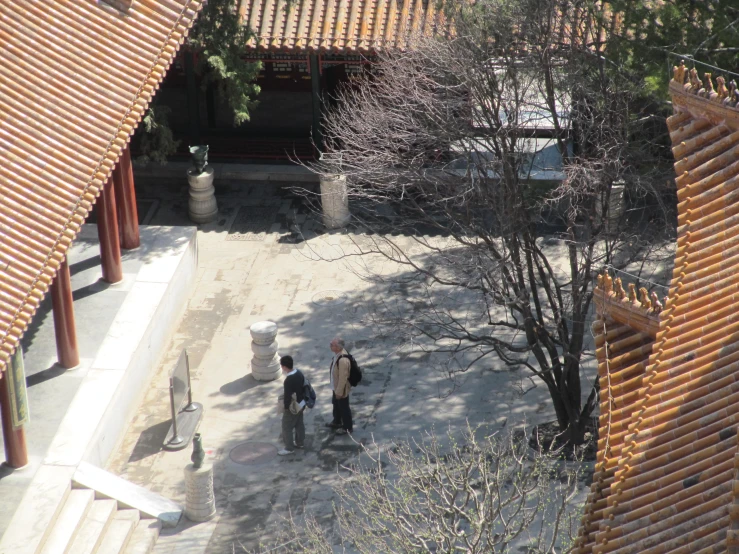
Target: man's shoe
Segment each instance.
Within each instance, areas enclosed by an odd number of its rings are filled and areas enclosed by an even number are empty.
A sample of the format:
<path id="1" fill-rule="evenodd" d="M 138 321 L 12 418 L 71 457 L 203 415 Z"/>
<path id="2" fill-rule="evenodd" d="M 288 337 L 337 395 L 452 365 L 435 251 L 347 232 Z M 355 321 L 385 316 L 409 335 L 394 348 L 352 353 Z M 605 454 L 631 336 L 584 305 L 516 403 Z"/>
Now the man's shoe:
<path id="1" fill-rule="evenodd" d="M 296 443 L 295 447 L 298 449 L 304 449 L 304 445 L 297 445 Z"/>
<path id="2" fill-rule="evenodd" d="M 325 427 L 334 428 L 334 429 L 339 428 L 341 427 L 341 423 L 330 422 L 325 424 Z"/>
<path id="3" fill-rule="evenodd" d="M 280 456 L 286 456 L 294 453 L 294 451 L 293 450 L 283 449 L 277 452 L 277 454 Z"/>
<path id="4" fill-rule="evenodd" d="M 351 432 L 345 429 L 341 428 L 336 430 L 336 435 L 343 435 L 350 434 Z"/>

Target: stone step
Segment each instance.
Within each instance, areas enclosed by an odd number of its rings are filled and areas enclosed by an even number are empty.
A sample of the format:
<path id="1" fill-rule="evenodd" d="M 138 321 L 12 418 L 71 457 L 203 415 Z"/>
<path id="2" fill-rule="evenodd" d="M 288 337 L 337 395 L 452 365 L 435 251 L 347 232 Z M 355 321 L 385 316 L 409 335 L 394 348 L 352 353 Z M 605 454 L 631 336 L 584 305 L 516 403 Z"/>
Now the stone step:
<path id="1" fill-rule="evenodd" d="M 162 526 L 160 521 L 156 519 L 141 519 L 138 523 L 130 540 L 123 554 L 150 554 L 156 543 Z"/>
<path id="2" fill-rule="evenodd" d="M 96 554 L 122 554 L 125 550 L 134 531 L 139 521 L 140 516 L 138 510 L 127 509 L 116 512 L 105 533 Z"/>
<path id="3" fill-rule="evenodd" d="M 117 501 L 110 499 L 103 499 L 101 500 L 95 500 L 90 508 L 80 529 L 75 538 L 69 551 L 70 554 L 95 554 L 100 545 L 105 532 L 109 524 L 112 520 L 117 510 Z"/>
<path id="4" fill-rule="evenodd" d="M 143 517 L 159 519 L 164 527 L 176 527 L 182 514 L 182 508 L 174 502 L 159 495 L 85 462 L 81 462 L 78 467 L 73 477 L 74 485 L 93 489 L 100 496 L 116 499 L 119 503 L 119 507 L 133 508 L 139 511 Z"/>
<path id="5" fill-rule="evenodd" d="M 94 491 L 87 489 L 78 489 L 70 491 L 41 549 L 39 554 L 67 554 L 71 553 L 70 547 L 86 516 L 94 500 Z"/>
<path id="6" fill-rule="evenodd" d="M 60 512 L 71 489 L 70 484 L 74 468 L 62 466 L 49 466 L 41 465 L 36 473 L 0 541 L 0 554 L 37 554 L 41 548 Z"/>

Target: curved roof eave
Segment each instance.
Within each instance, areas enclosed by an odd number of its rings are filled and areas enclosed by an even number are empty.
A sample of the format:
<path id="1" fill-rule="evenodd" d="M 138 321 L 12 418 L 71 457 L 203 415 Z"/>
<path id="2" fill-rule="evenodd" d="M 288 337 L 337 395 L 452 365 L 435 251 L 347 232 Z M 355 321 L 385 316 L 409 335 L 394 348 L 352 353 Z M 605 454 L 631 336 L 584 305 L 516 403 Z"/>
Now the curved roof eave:
<path id="1" fill-rule="evenodd" d="M 102 0 L 4 0 L 0 5 L 0 373 L 5 368 L 52 281 L 61 262 L 149 104 L 201 7 L 201 0 L 138 0 L 106 3 Z"/>

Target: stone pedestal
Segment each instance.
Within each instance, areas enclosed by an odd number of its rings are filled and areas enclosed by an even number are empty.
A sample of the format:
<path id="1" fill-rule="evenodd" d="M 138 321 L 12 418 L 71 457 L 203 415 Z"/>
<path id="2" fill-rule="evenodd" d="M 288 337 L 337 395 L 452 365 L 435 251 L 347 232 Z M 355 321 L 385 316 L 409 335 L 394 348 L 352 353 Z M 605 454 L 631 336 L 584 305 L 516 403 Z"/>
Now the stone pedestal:
<path id="1" fill-rule="evenodd" d="M 276 340 L 277 332 L 277 325 L 271 321 L 256 322 L 250 327 L 250 331 L 252 338 L 252 347 L 253 357 L 251 361 L 252 375 L 255 379 L 262 381 L 269 381 L 277 379 L 280 373 L 280 369 L 278 349 L 278 344 Z"/>
<path id="2" fill-rule="evenodd" d="M 320 187 L 323 217 L 324 226 L 328 229 L 340 228 L 347 225 L 351 217 L 349 210 L 347 187 L 345 175 L 320 175 Z"/>
<path id="3" fill-rule="evenodd" d="M 624 196 L 625 186 L 614 184 L 611 189 L 610 204 L 608 217 L 609 221 L 609 225 L 615 229 L 615 228 L 623 214 L 624 210 L 624 204 L 625 200 Z"/>
<path id="4" fill-rule="evenodd" d="M 625 203 L 624 192 L 625 186 L 621 184 L 613 184 L 611 190 L 608 213 L 604 222 L 606 233 L 613 233 L 617 231 L 619 222 L 624 213 Z M 603 217 L 601 202 L 596 202 L 596 212 L 599 218 Z"/>
<path id="5" fill-rule="evenodd" d="M 206 167 L 202 173 L 198 173 L 194 167 L 187 170 L 187 174 L 189 186 L 189 201 L 188 206 L 190 219 L 197 223 L 206 223 L 214 220 L 218 214 L 216 199 L 214 195 L 215 190 L 213 185 L 214 171 L 212 167 Z"/>
<path id="6" fill-rule="evenodd" d="M 216 514 L 213 480 L 213 469 L 211 464 L 205 464 L 199 468 L 195 468 L 193 464 L 188 464 L 184 470 L 186 489 L 186 498 L 185 515 L 190 521 L 197 522 L 203 522 L 212 519 Z"/>

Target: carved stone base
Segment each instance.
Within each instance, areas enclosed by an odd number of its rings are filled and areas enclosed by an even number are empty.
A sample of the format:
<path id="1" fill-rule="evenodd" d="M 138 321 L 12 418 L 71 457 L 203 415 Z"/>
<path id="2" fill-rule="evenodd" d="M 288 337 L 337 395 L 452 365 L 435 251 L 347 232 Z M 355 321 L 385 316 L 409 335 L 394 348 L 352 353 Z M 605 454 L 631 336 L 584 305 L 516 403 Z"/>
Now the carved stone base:
<path id="1" fill-rule="evenodd" d="M 276 356 L 266 364 L 262 365 L 262 360 L 255 357 L 251 360 L 252 376 L 259 381 L 270 381 L 275 380 L 279 377 L 281 368 L 280 369 L 279 358 L 280 357 Z"/>
<path id="2" fill-rule="evenodd" d="M 213 469 L 211 464 L 205 464 L 199 468 L 195 468 L 193 464 L 188 464 L 185 468 L 184 472 L 186 488 L 186 497 L 185 516 L 190 520 L 194 522 L 203 522 L 212 519 L 216 514 L 213 480 Z"/>
<path id="3" fill-rule="evenodd" d="M 206 223 L 212 221 L 217 217 L 218 213 L 217 203 L 214 194 L 215 190 L 213 185 L 214 171 L 212 167 L 206 167 L 204 172 L 197 174 L 195 169 L 191 168 L 187 172 L 189 186 L 189 199 L 188 206 L 189 216 L 191 220 L 197 223 Z"/>

